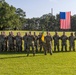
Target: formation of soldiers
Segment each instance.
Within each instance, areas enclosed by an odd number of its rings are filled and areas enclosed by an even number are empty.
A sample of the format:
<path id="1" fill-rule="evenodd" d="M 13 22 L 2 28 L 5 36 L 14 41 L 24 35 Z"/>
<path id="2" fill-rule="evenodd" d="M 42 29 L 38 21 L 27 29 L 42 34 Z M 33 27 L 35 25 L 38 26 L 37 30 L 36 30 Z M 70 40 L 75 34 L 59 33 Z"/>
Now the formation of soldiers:
<path id="1" fill-rule="evenodd" d="M 67 51 L 67 40 L 69 40 L 69 51 L 73 51 L 71 50 L 75 51 L 75 43 L 76 37 L 76 33 L 75 31 L 74 36 L 72 32 L 68 38 L 65 34 L 65 32 L 63 32 L 62 36 L 59 36 L 57 32 L 56 31 L 54 36 L 51 36 L 50 32 L 47 32 L 45 38 L 44 36 L 44 41 L 41 40 L 42 36 L 43 33 L 39 33 L 39 35 L 36 35 L 35 31 L 33 35 L 32 36 L 31 32 L 25 32 L 25 35 L 22 37 L 20 32 L 19 31 L 15 37 L 12 31 L 8 33 L 10 34 L 7 36 L 5 32 L 1 32 L 0 37 L 0 52 L 7 51 L 17 51 L 18 52 L 25 51 L 27 53 L 27 57 L 29 54 L 31 50 L 33 54 L 34 57 L 36 53 L 40 51 L 40 52 L 44 51 L 45 56 L 46 55 L 48 51 L 49 52 L 51 56 L 52 54 L 52 49 L 53 45 L 52 41 L 54 41 L 54 50 L 53 48 L 54 52 L 58 51 Z M 59 40 L 61 40 L 61 50 L 60 49 L 60 45 Z M 23 48 L 22 47 L 23 43 L 21 42 L 24 42 L 24 51 Z"/>

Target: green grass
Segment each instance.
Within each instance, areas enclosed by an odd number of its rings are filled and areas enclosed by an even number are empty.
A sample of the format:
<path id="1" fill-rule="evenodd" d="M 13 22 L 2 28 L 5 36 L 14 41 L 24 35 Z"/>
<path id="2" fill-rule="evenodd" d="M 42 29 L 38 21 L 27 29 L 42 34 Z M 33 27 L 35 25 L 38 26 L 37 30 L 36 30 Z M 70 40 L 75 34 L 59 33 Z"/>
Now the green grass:
<path id="1" fill-rule="evenodd" d="M 35 54 L 37 55 L 33 57 L 33 56 L 31 53 L 28 58 L 25 53 L 11 53 L 5 52 L 7 53 L 1 53 L 0 56 L 0 75 L 76 75 L 76 52 L 65 52 L 53 53 L 52 57 L 49 53 L 45 56 L 43 53 Z"/>

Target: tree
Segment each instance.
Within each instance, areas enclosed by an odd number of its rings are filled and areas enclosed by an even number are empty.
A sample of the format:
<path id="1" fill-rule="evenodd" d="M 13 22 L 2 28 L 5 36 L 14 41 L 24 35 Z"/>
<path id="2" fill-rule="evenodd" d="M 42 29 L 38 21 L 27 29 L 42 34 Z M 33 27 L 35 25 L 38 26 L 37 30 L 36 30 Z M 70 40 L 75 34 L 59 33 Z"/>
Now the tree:
<path id="1" fill-rule="evenodd" d="M 6 4 L 5 0 L 0 0 L 0 30 L 2 30 L 6 28 L 15 29 L 13 28 L 19 27 L 17 28 L 21 29 L 21 27 L 23 24 L 24 22 L 25 24 L 25 16 L 26 16 L 24 11 L 23 10 L 19 8 L 17 9 L 11 5 L 11 7 L 7 2 Z"/>
<path id="2" fill-rule="evenodd" d="M 55 29 L 56 31 L 60 30 L 60 18 L 59 14 L 56 15 L 55 24 Z"/>
<path id="3" fill-rule="evenodd" d="M 6 1 L 4 0 L 0 0 L 0 2 L 4 3 Z"/>
<path id="4" fill-rule="evenodd" d="M 16 10 L 16 14 L 22 18 L 23 18 L 27 15 L 26 14 L 21 8 L 17 8 Z"/>
<path id="5" fill-rule="evenodd" d="M 20 8 L 17 8 L 16 11 L 16 13 L 19 17 L 19 27 L 20 29 L 25 22 L 26 22 L 25 17 L 26 17 L 26 13 Z"/>
<path id="6" fill-rule="evenodd" d="M 10 9 L 9 4 L 8 4 L 5 2 L 0 2 L 1 7 L 0 8 L 0 29 L 2 29 L 6 27 L 7 27 L 7 24 L 9 27 L 8 23 L 10 16 L 11 12 L 10 14 Z"/>
<path id="7" fill-rule="evenodd" d="M 76 15 L 72 15 L 74 16 L 71 16 L 71 31 L 76 31 Z"/>

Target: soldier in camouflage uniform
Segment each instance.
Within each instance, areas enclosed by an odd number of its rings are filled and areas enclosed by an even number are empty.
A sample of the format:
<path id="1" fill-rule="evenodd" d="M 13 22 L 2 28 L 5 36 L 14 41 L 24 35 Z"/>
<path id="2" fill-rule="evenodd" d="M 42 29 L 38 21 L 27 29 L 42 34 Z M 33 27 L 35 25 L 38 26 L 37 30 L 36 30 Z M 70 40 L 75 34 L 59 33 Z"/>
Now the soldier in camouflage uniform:
<path id="1" fill-rule="evenodd" d="M 1 32 L 2 36 L 2 40 L 1 38 L 2 42 L 2 51 L 7 51 L 7 38 L 5 34 L 5 32 Z"/>
<path id="2" fill-rule="evenodd" d="M 73 33 L 71 33 L 71 34 L 68 39 L 69 39 L 69 46 L 70 44 L 69 49 L 71 52 L 72 48 L 74 52 L 75 50 L 75 41 L 74 43 L 75 37 L 74 38 Z"/>
<path id="3" fill-rule="evenodd" d="M 15 51 L 15 37 L 12 31 L 11 30 L 11 34 L 12 36 L 14 41 L 13 44 L 13 51 Z"/>
<path id="4" fill-rule="evenodd" d="M 8 44 L 8 49 L 9 51 L 13 51 L 14 49 L 14 39 L 13 32 L 9 32 L 9 35 L 7 36 Z"/>
<path id="5" fill-rule="evenodd" d="M 43 43 L 41 39 L 42 35 L 42 33 L 39 33 L 38 37 L 40 49 L 38 50 L 41 52 L 43 47 Z"/>
<path id="6" fill-rule="evenodd" d="M 24 45 L 24 51 L 27 52 L 27 36 L 28 36 L 26 32 L 24 36 L 23 35 Z"/>
<path id="7" fill-rule="evenodd" d="M 58 51 L 59 51 L 59 40 L 60 38 L 58 34 L 57 33 L 56 31 L 54 37 L 53 35 L 54 45 L 54 51 L 56 51 L 56 46 Z"/>
<path id="8" fill-rule="evenodd" d="M 37 53 L 38 51 L 38 38 L 35 32 L 34 33 L 34 44 L 36 51 Z"/>
<path id="9" fill-rule="evenodd" d="M 18 32 L 16 38 L 15 36 L 16 44 L 16 51 L 21 52 L 22 50 L 22 38 L 20 32 Z"/>
<path id="10" fill-rule="evenodd" d="M 63 34 L 61 37 L 62 44 L 60 45 L 62 46 L 61 50 L 63 51 L 64 46 L 65 47 L 65 51 L 67 51 L 67 41 L 68 37 L 64 34 L 66 33 L 64 31 Z"/>
<path id="11" fill-rule="evenodd" d="M 0 51 L 2 52 L 4 49 L 4 41 L 3 32 L 1 32 L 0 39 Z"/>
<path id="12" fill-rule="evenodd" d="M 75 42 L 74 42 L 76 46 L 76 31 L 74 34 L 75 38 Z M 76 51 L 76 48 L 75 49 Z"/>
<path id="13" fill-rule="evenodd" d="M 30 47 L 32 47 L 33 57 L 35 55 L 34 44 L 34 36 L 30 34 L 32 33 L 30 31 L 27 38 L 27 56 L 29 56 L 30 51 Z"/>
<path id="14" fill-rule="evenodd" d="M 7 51 L 7 37 L 4 31 L 3 32 L 4 43 L 4 51 Z"/>
<path id="15" fill-rule="evenodd" d="M 45 40 L 44 44 L 45 42 L 45 48 L 44 50 L 45 56 L 46 54 L 47 49 L 49 53 L 50 51 L 50 55 L 52 55 L 52 38 L 49 32 L 47 32 L 47 35 L 45 36 Z"/>

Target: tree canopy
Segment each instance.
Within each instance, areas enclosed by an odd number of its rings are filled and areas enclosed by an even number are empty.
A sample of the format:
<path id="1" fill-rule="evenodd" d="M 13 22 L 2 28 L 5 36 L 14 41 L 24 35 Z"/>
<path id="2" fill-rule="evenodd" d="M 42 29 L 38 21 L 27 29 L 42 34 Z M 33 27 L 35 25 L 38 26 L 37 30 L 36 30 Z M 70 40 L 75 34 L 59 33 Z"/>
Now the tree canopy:
<path id="1" fill-rule="evenodd" d="M 24 11 L 20 8 L 15 8 L 15 7 L 11 5 L 11 7 L 7 2 L 6 4 L 5 0 L 0 0 L 0 30 L 2 30 L 6 28 L 8 28 L 13 29 L 18 27 L 18 29 L 20 29 L 22 25 L 25 21 L 23 20 L 25 20 L 25 16 L 26 16 Z"/>

